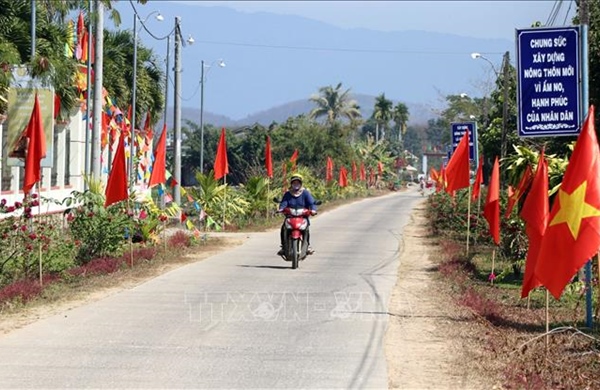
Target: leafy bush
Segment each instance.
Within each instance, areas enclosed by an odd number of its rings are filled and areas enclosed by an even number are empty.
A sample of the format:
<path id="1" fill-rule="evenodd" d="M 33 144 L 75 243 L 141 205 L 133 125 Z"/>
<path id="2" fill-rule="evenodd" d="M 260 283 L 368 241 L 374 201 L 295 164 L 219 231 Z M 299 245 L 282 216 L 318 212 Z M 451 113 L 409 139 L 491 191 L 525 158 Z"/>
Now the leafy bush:
<path id="1" fill-rule="evenodd" d="M 133 230 L 133 224 L 130 218 L 132 214 L 118 204 L 104 208 L 104 199 L 93 192 L 88 190 L 83 192 L 73 191 L 71 196 L 63 202 L 68 206 L 75 204 L 79 206 L 68 211 L 67 218 L 71 235 L 75 241 L 77 249 L 76 259 L 80 265 L 96 258 L 115 255 L 121 252 L 129 233 Z"/>
<path id="2" fill-rule="evenodd" d="M 191 236 L 183 231 L 180 230 L 170 237 L 168 241 L 168 245 L 173 248 L 190 247 L 192 242 L 191 240 Z"/>

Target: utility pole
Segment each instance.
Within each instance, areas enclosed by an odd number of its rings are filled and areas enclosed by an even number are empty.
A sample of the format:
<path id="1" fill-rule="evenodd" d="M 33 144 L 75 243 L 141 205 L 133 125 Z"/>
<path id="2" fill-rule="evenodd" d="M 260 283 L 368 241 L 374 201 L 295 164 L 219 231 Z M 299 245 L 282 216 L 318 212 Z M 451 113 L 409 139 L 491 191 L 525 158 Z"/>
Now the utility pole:
<path id="1" fill-rule="evenodd" d="M 181 44 L 180 17 L 175 17 L 175 38 L 174 61 L 175 66 L 174 75 L 174 143 L 174 177 L 176 184 L 174 187 L 174 202 L 181 205 L 180 189 L 181 183 L 181 84 L 180 80 L 181 74 Z"/>
<path id="2" fill-rule="evenodd" d="M 134 188 L 136 181 L 136 173 L 134 168 L 135 150 L 135 137 L 136 121 L 137 75 L 137 25 L 138 16 L 134 11 L 133 30 L 133 42 L 134 46 L 133 55 L 133 67 L 132 90 L 132 100 L 131 105 L 132 109 L 130 129 L 130 145 L 129 174 L 130 185 Z"/>
<path id="3" fill-rule="evenodd" d="M 204 70 L 205 66 L 204 64 L 204 60 L 201 60 L 201 77 L 200 81 L 201 85 L 200 104 L 200 124 L 201 138 L 200 161 L 200 173 L 204 173 L 203 166 L 204 168 L 204 129 L 203 114 L 204 108 L 203 110 L 204 100 Z"/>
<path id="4" fill-rule="evenodd" d="M 507 150 L 507 130 L 508 112 L 509 86 L 508 82 L 509 76 L 509 51 L 506 51 L 503 57 L 503 113 L 502 122 L 501 145 L 501 158 L 505 158 Z"/>
<path id="5" fill-rule="evenodd" d="M 91 157 L 90 148 L 90 134 L 91 96 L 93 88 L 91 80 L 91 62 L 93 39 L 92 41 L 93 32 L 92 23 L 93 7 L 92 0 L 88 0 L 88 37 L 90 37 L 88 41 L 87 61 L 86 64 L 87 68 L 86 71 L 87 75 L 86 90 L 86 107 L 85 134 L 85 149 L 84 172 L 86 176 L 90 174 Z M 84 182 L 84 189 L 88 188 L 87 182 Z"/>
<path id="6" fill-rule="evenodd" d="M 94 70 L 94 90 L 93 113 L 93 125 L 91 150 L 92 154 L 92 176 L 98 181 L 101 177 L 101 127 L 102 119 L 103 93 L 103 34 L 104 24 L 103 20 L 104 12 L 104 6 L 101 0 L 94 0 L 96 9 L 96 40 L 96 44 Z"/>
<path id="7" fill-rule="evenodd" d="M 31 27 L 30 25 L 31 31 L 30 29 L 31 35 L 31 53 L 30 58 L 32 62 L 35 57 L 36 45 L 36 2 L 35 0 L 31 0 Z"/>

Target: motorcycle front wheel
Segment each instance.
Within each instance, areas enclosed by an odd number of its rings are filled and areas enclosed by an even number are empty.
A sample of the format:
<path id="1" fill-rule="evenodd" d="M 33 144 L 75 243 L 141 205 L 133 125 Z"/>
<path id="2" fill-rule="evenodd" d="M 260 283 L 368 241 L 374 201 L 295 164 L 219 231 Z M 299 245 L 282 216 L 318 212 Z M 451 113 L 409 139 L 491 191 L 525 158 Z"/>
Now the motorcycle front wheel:
<path id="1" fill-rule="evenodd" d="M 292 249 L 291 251 L 292 261 L 292 269 L 297 269 L 298 267 L 299 260 L 300 256 L 300 247 L 301 241 L 296 239 L 292 241 L 291 245 Z"/>

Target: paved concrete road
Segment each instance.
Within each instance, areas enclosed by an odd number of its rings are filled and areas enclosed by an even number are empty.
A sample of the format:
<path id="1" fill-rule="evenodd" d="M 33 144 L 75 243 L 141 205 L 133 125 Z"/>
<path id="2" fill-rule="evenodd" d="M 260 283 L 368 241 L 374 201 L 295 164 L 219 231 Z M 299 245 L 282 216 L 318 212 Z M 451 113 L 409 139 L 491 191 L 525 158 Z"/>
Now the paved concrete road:
<path id="1" fill-rule="evenodd" d="M 312 221 L 313 245 L 317 252 L 294 270 L 274 253 L 278 250 L 278 232 L 254 233 L 243 245 L 200 262 L 182 267 L 136 287 L 101 300 L 37 322 L 0 338 L 0 388 L 43 388 L 387 388 L 386 366 L 382 342 L 387 321 L 387 302 L 396 277 L 403 230 L 413 206 L 423 199 L 415 190 L 357 202 L 317 216 Z"/>

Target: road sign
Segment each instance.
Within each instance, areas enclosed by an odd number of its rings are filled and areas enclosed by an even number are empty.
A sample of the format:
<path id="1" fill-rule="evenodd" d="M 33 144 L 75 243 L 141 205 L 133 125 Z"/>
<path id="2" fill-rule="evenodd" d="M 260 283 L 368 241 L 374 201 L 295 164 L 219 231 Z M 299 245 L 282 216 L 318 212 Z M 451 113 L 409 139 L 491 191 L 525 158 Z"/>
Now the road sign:
<path id="1" fill-rule="evenodd" d="M 458 144 L 468 129 L 469 133 L 469 159 L 476 162 L 478 159 L 477 136 L 477 127 L 476 122 L 451 122 L 452 144 L 452 154 L 455 150 L 457 148 Z"/>
<path id="2" fill-rule="evenodd" d="M 540 28 L 516 30 L 517 52 L 517 74 L 518 88 L 517 97 L 519 117 L 518 121 L 519 137 L 558 136 L 573 136 L 578 135 L 580 126 L 580 108 L 581 97 L 579 80 L 581 71 L 580 64 L 580 32 L 579 27 L 562 27 L 558 28 Z"/>

